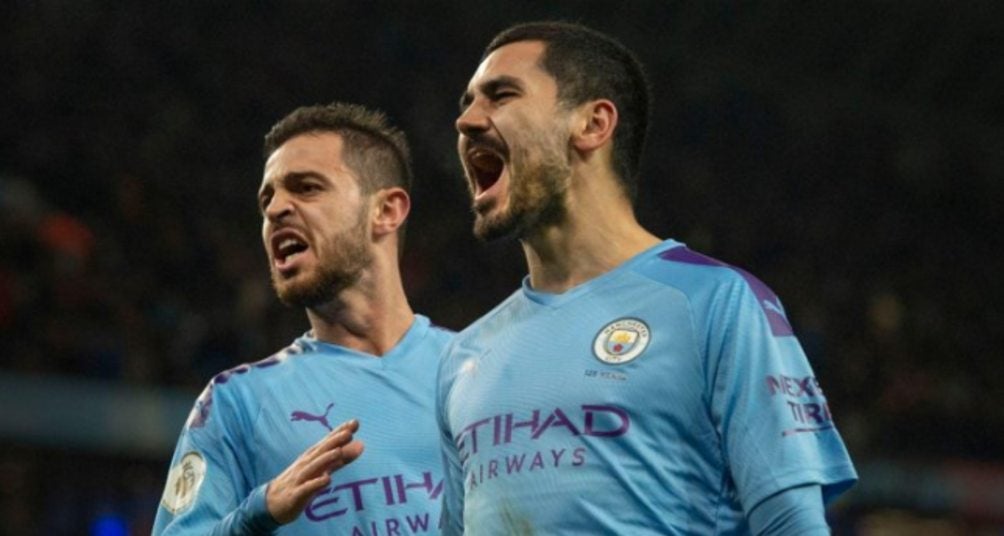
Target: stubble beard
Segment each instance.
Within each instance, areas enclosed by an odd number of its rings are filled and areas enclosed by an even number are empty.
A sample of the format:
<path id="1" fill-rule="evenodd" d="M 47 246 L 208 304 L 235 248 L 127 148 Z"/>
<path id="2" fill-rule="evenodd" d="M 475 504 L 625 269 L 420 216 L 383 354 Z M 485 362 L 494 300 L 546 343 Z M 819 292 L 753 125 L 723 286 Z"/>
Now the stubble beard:
<path id="1" fill-rule="evenodd" d="M 365 238 L 366 234 L 365 210 L 361 210 L 356 224 L 338 235 L 333 241 L 335 246 L 329 248 L 331 254 L 325 254 L 320 248 L 314 252 L 317 258 L 317 267 L 311 272 L 299 274 L 299 280 L 283 280 L 274 268 L 271 271 L 272 284 L 280 301 L 287 306 L 313 308 L 332 302 L 342 291 L 356 284 L 360 279 L 364 269 L 372 263 L 372 253 L 368 250 Z"/>
<path id="2" fill-rule="evenodd" d="M 557 224 L 564 220 L 566 211 L 565 198 L 570 182 L 571 168 L 568 155 L 562 151 L 558 142 L 562 137 L 556 136 L 552 139 L 532 140 L 512 150 L 509 160 L 509 189 L 507 207 L 494 214 L 484 215 L 476 212 L 473 233 L 477 239 L 487 242 L 502 239 L 521 239 L 546 226 Z M 528 148 L 535 145 L 542 149 L 538 158 L 531 156 Z"/>

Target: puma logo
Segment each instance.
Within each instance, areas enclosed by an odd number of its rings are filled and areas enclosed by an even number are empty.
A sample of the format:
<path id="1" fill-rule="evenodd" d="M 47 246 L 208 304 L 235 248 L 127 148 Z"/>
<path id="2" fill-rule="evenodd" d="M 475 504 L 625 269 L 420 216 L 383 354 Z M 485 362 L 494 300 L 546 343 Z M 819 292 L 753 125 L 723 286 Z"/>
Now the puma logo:
<path id="1" fill-rule="evenodd" d="M 327 418 L 328 414 L 334 405 L 334 403 L 329 403 L 325 411 L 322 415 L 315 415 L 305 411 L 297 410 L 292 412 L 291 415 L 290 421 L 312 421 L 317 422 L 324 426 L 327 430 L 331 431 L 332 428 Z"/>

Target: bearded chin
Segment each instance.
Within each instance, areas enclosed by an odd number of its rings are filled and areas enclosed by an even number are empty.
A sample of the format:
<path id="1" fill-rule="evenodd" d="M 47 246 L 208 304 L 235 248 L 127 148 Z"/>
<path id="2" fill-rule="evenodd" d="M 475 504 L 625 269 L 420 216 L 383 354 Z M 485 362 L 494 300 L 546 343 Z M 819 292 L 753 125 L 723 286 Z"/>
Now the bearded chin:
<path id="1" fill-rule="evenodd" d="M 525 231 L 525 223 L 519 214 L 515 214 L 508 209 L 500 214 L 484 216 L 478 214 L 475 219 L 473 233 L 477 239 L 487 242 L 504 239 L 519 238 Z"/>
<path id="2" fill-rule="evenodd" d="M 334 255 L 320 254 L 319 265 L 315 271 L 302 274 L 291 280 L 283 281 L 274 269 L 271 274 L 273 287 L 280 301 L 288 306 L 313 308 L 332 302 L 344 290 L 355 285 L 360 279 L 365 269 L 372 264 L 373 254 L 367 248 L 363 238 L 365 234 L 365 213 L 361 212 L 360 220 L 355 227 L 343 233 L 335 242 L 339 245 Z"/>
<path id="3" fill-rule="evenodd" d="M 343 290 L 353 285 L 360 277 L 361 269 L 356 269 L 351 271 L 326 268 L 310 275 L 300 281 L 279 281 L 276 273 L 272 273 L 272 284 L 280 301 L 287 306 L 309 308 L 316 307 L 331 302 Z"/>
<path id="4" fill-rule="evenodd" d="M 508 206 L 494 215 L 476 214 L 473 231 L 476 238 L 485 242 L 503 239 L 523 239 L 541 228 L 561 223 L 566 218 L 565 197 L 571 171 L 567 161 L 553 156 L 546 161 L 527 169 L 514 164 L 522 159 L 513 159 Z"/>

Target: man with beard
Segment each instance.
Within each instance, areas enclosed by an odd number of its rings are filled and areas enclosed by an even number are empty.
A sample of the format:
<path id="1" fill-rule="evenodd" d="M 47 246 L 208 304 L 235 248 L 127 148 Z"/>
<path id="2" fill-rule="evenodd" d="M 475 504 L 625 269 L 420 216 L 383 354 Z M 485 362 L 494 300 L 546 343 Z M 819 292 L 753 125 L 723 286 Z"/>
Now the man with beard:
<path id="1" fill-rule="evenodd" d="M 823 503 L 849 487 L 857 478 L 819 385 L 774 293 L 750 274 L 653 235 L 637 222 L 633 209 L 637 169 L 646 130 L 649 96 L 643 69 L 623 45 L 590 29 L 568 23 L 531 23 L 512 27 L 493 39 L 461 99 L 458 148 L 473 199 L 474 233 L 485 240 L 512 236 L 521 242 L 530 271 L 520 290 L 454 338 L 442 360 L 437 390 L 437 416 L 443 436 L 445 471 L 443 525 L 446 533 L 513 534 L 660 534 L 827 533 Z"/>
<path id="2" fill-rule="evenodd" d="M 388 125 L 384 116 L 356 105 L 338 104 L 300 108 L 277 123 L 265 137 L 266 165 L 257 198 L 263 221 L 262 236 L 274 287 L 282 303 L 305 308 L 311 329 L 285 349 L 262 361 L 240 366 L 217 375 L 200 396 L 182 432 L 155 521 L 154 534 L 378 534 L 434 530 L 438 520 L 442 478 L 433 399 L 438 357 L 452 334 L 432 326 L 427 318 L 413 314 L 404 292 L 397 262 L 405 223 L 410 207 L 411 161 L 405 135 Z"/>

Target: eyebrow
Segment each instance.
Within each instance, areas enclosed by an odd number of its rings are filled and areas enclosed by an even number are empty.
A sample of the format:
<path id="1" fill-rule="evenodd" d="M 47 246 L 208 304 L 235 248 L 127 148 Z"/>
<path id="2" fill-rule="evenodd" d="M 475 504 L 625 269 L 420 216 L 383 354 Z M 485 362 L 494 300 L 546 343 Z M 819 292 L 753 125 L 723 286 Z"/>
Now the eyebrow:
<path id="1" fill-rule="evenodd" d="M 313 171 L 293 171 L 285 174 L 273 180 L 268 181 L 261 186 L 258 192 L 259 199 L 267 192 L 273 192 L 275 183 L 288 184 L 292 182 L 300 181 L 313 178 L 323 180 L 327 178 L 321 173 Z"/>
<path id="2" fill-rule="evenodd" d="M 496 93 L 501 89 L 509 87 L 517 89 L 523 89 L 523 82 L 518 78 L 507 75 L 500 75 L 483 82 L 478 86 L 477 91 L 483 94 L 490 95 Z M 474 96 L 472 90 L 467 90 L 461 96 L 459 101 L 460 109 L 463 110 L 467 108 L 473 100 Z"/>

